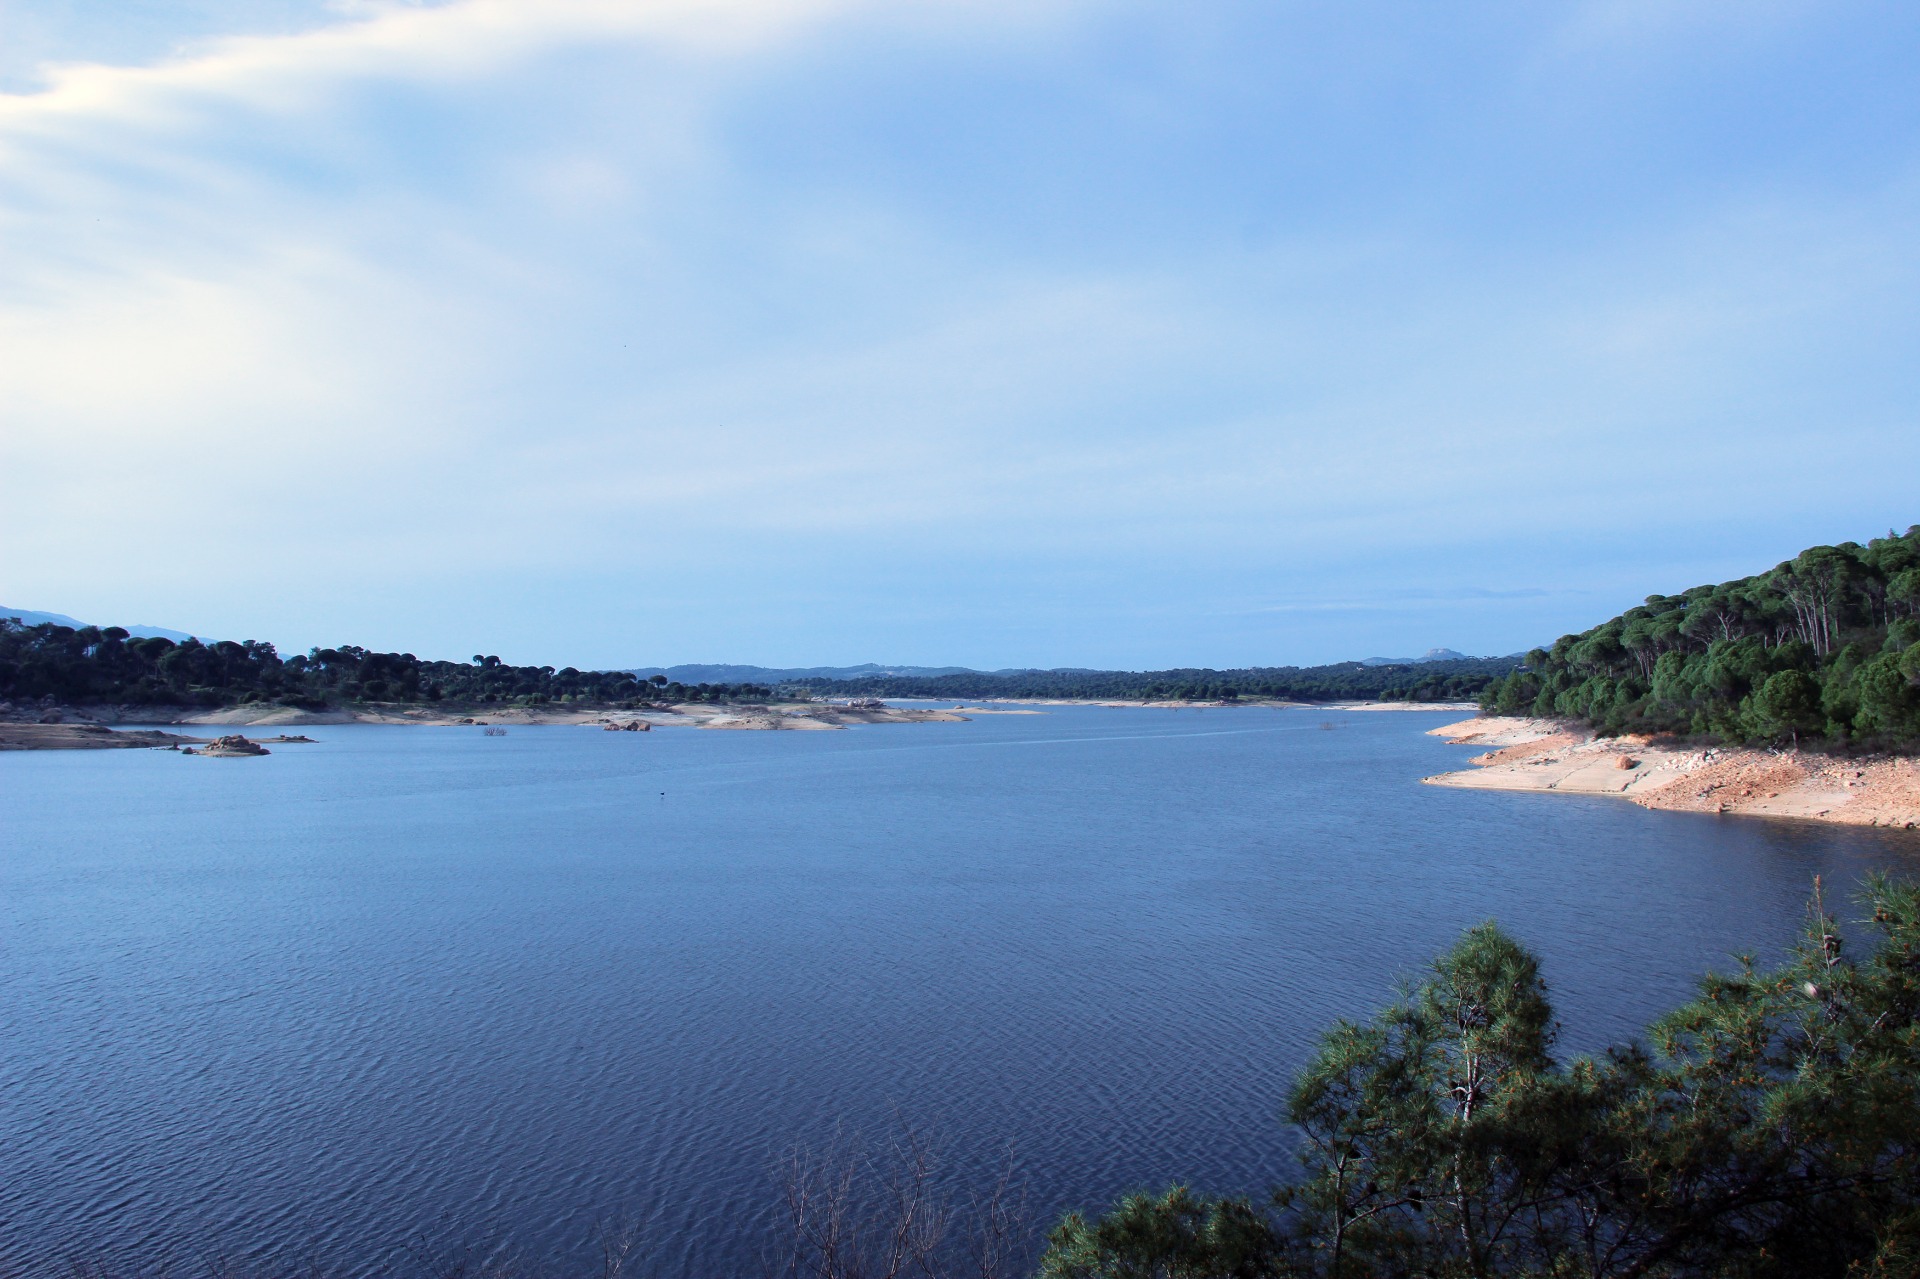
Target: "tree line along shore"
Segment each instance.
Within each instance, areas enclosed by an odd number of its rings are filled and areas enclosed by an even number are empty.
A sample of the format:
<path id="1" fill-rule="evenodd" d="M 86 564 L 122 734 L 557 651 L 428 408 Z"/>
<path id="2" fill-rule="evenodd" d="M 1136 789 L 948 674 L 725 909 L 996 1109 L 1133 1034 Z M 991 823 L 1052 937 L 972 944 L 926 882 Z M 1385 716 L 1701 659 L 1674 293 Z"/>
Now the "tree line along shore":
<path id="1" fill-rule="evenodd" d="M 1344 664 L 1135 672 L 1067 669 L 816 680 L 786 684 L 681 684 L 660 674 L 512 665 L 482 653 L 463 663 L 343 646 L 282 657 L 271 643 L 135 638 L 121 627 L 73 627 L 0 618 L 0 721 L 31 721 L 81 711 L 84 718 L 136 721 L 160 707 L 182 719 L 216 713 L 230 722 L 301 722 L 300 716 L 331 715 L 396 722 L 446 722 L 464 714 L 579 715 L 612 710 L 689 712 L 712 726 L 779 726 L 794 708 L 839 699 L 1125 701 L 1152 704 L 1373 701 L 1419 707 L 1476 699 L 1484 714 L 1545 720 L 1603 737 L 1630 735 L 1645 745 L 1810 749 L 1843 756 L 1910 755 L 1920 748 L 1920 525 L 1869 542 L 1813 547 L 1763 574 L 1664 596 L 1519 658 L 1473 658 L 1404 665 Z"/>
<path id="2" fill-rule="evenodd" d="M 347 645 L 283 657 L 271 643 L 135 638 L 121 627 L 73 627 L 0 618 L 0 700 L 13 704 L 19 717 L 34 707 L 156 706 L 221 709 L 262 705 L 317 712 L 361 705 L 407 706 L 430 710 L 460 708 L 642 708 L 657 704 L 686 705 L 877 698 L 1214 702 L 1384 700 L 1419 704 L 1471 701 L 1515 667 L 1517 658 L 1462 659 L 1405 666 L 1352 663 L 1225 670 L 1197 668 L 1150 672 L 1055 670 L 762 683 L 681 683 L 660 675 L 643 678 L 634 672 L 510 665 L 495 656 L 475 655 L 469 663 L 422 659 L 410 653 L 384 653 Z"/>
<path id="3" fill-rule="evenodd" d="M 475 655 L 470 662 L 426 660 L 409 653 L 381 653 L 350 645 L 282 657 L 271 643 L 134 637 L 118 626 L 74 628 L 51 623 L 25 626 L 16 619 L 0 619 L 0 700 L 31 706 L 160 706 L 217 709 L 262 705 L 317 712 L 359 704 L 497 707 L 639 706 L 653 702 L 716 703 L 770 698 L 774 690 L 751 684 L 685 686 L 660 677 L 644 681 L 631 672 L 509 665 L 496 656 Z"/>

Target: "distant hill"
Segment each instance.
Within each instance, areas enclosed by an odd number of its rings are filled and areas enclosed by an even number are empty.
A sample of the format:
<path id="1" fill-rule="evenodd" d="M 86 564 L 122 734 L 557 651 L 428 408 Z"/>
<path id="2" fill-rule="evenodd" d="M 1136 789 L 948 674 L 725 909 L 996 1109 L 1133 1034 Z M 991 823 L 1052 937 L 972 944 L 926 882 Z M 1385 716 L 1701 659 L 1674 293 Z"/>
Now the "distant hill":
<path id="1" fill-rule="evenodd" d="M 850 666 L 825 666 L 801 668 L 775 668 L 738 664 L 684 664 L 667 667 L 629 668 L 641 680 L 657 675 L 688 685 L 728 683 L 789 683 L 801 681 L 855 681 L 881 679 L 920 679 L 950 676 L 979 676 L 988 678 L 1097 676 L 1117 673 L 1099 668 L 1069 667 L 1041 668 L 1002 668 L 988 671 L 956 666 L 919 666 L 868 663 Z M 1419 658 L 1373 657 L 1349 664 L 1365 667 L 1412 666 L 1453 662 L 1473 663 L 1502 660 L 1490 658 L 1473 658 L 1448 648 L 1432 648 Z"/>
<path id="2" fill-rule="evenodd" d="M 981 672 L 965 671 L 929 676 L 872 674 L 840 679 L 812 678 L 778 683 L 799 683 L 818 696 L 865 696 L 943 699 L 981 698 L 1048 699 L 1236 700 L 1258 698 L 1314 702 L 1359 699 L 1453 702 L 1475 698 L 1519 665 L 1518 657 L 1425 660 L 1418 663 L 1377 666 L 1354 662 L 1307 668 L 1285 667 L 1220 670 L 1196 668 L 1141 672 L 1068 669 Z"/>
<path id="3" fill-rule="evenodd" d="M 809 692 L 817 696 L 874 696 L 900 698 L 1120 698 L 1226 700 L 1250 697 L 1321 701 L 1348 698 L 1380 698 L 1417 701 L 1471 700 L 1519 664 L 1518 657 L 1472 658 L 1447 649 L 1432 649 L 1422 658 L 1381 658 L 1316 667 L 1251 668 L 1225 671 L 1197 668 L 1151 672 L 1133 672 L 1071 667 L 982 670 L 960 667 L 890 666 L 872 663 L 842 667 L 783 668 L 722 664 L 692 664 L 634 669 L 631 673 L 644 680 L 657 675 L 689 686 L 749 683 Z"/>
<path id="4" fill-rule="evenodd" d="M 642 679 L 662 674 L 669 680 L 689 685 L 708 684 L 771 683 L 805 680 L 842 680 L 887 677 L 928 677 L 979 673 L 967 668 L 952 666 L 937 667 L 895 666 L 867 663 L 841 667 L 769 668 L 751 665 L 725 664 L 684 664 L 668 667 L 631 668 L 631 673 Z"/>
<path id="5" fill-rule="evenodd" d="M 1423 656 L 1416 658 L 1371 657 L 1360 661 L 1360 665 L 1369 667 L 1388 666 L 1410 666 L 1438 662 L 1471 660 L 1464 654 L 1452 649 L 1435 647 L 1428 650 Z"/>
<path id="6" fill-rule="evenodd" d="M 18 618 L 26 626 L 51 624 L 80 629 L 89 624 L 62 614 L 0 606 L 0 617 Z M 142 624 L 137 624 L 124 627 L 132 637 L 161 637 L 180 643 L 192 637 L 188 633 L 166 628 Z"/>

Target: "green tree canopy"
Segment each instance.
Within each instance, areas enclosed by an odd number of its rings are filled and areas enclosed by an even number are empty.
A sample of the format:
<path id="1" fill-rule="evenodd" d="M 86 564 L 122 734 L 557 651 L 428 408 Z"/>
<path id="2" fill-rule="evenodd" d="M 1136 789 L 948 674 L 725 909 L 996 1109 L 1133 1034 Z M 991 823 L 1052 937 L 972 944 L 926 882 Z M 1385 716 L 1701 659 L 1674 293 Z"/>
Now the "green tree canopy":
<path id="1" fill-rule="evenodd" d="M 1668 733 L 1715 741 L 1880 747 L 1908 751 L 1920 748 L 1920 527 L 1869 542 L 1811 548 L 1765 574 L 1661 597 L 1529 655 L 1526 665 L 1490 685 L 1480 702 L 1488 712 L 1571 718 L 1610 732 Z"/>
<path id="2" fill-rule="evenodd" d="M 1301 1175 L 1257 1207 L 1250 1199 L 1205 1200 L 1182 1190 L 1129 1197 L 1101 1217 L 1069 1216 L 1049 1239 L 1044 1279 L 1333 1279 L 1728 1276 L 1743 1279 L 1859 1279 L 1914 1274 L 1920 1265 L 1920 889 L 1879 879 L 1864 894 L 1874 944 L 1855 957 L 1816 893 L 1805 934 L 1784 964 L 1767 970 L 1744 958 L 1735 974 L 1705 978 L 1698 997 L 1652 1026 L 1646 1040 L 1595 1058 L 1556 1058 L 1553 1011 L 1534 956 L 1491 923 L 1473 929 L 1419 982 L 1369 1023 L 1336 1023 L 1293 1086 L 1287 1112 L 1300 1134 Z"/>

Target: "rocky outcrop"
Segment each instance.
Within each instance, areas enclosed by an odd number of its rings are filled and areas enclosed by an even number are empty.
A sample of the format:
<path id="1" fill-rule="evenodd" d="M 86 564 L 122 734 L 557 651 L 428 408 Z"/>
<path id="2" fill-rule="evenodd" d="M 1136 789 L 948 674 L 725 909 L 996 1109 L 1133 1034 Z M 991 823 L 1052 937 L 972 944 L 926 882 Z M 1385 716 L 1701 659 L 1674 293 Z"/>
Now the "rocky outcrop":
<path id="1" fill-rule="evenodd" d="M 223 735 L 199 750 L 188 748 L 181 753 L 220 757 L 241 757 L 264 756 L 271 753 L 265 747 L 240 735 Z"/>

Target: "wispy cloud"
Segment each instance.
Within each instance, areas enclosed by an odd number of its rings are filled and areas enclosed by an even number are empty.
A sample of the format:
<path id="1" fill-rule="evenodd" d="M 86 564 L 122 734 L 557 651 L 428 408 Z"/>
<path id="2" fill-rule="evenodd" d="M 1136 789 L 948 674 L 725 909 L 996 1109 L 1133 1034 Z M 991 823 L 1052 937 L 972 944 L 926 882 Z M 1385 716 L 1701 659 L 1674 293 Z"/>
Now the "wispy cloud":
<path id="1" fill-rule="evenodd" d="M 1919 202 L 1911 84 L 1878 72 L 1856 29 L 1792 5 L 1718 62 L 1698 26 L 1619 4 L 1516 29 L 1477 9 L 1432 26 L 1229 4 L 1174 17 L 1120 4 L 989 5 L 462 0 L 437 7 L 369 7 L 309 29 L 208 41 L 142 66 L 73 65 L 0 102 L 0 594 L 67 612 L 181 617 L 195 628 L 468 652 L 475 644 L 586 663 L 700 655 L 774 661 L 890 656 L 978 664 L 1303 660 L 1434 642 L 1507 652 L 1651 591 L 1911 517 L 1904 466 L 1920 461 L 1912 364 Z M 1796 50 L 1825 42 L 1855 58 L 1853 98 L 1882 112 L 1845 155 L 1735 141 L 1701 163 L 1712 94 L 1820 75 Z M 1629 85 L 1605 70 L 1629 46 L 1644 60 Z M 1811 445 L 1816 424 L 1853 451 Z M 1669 72 L 1654 53 L 1698 53 Z"/>

